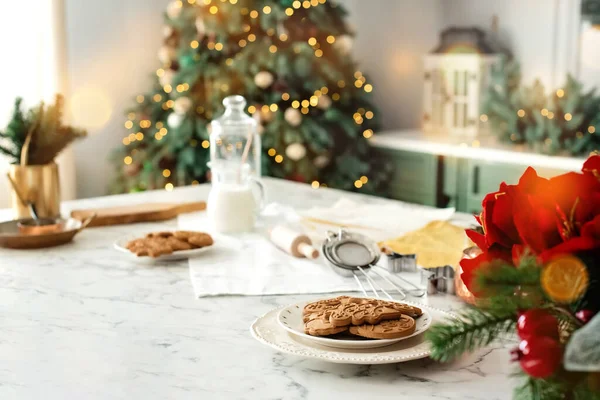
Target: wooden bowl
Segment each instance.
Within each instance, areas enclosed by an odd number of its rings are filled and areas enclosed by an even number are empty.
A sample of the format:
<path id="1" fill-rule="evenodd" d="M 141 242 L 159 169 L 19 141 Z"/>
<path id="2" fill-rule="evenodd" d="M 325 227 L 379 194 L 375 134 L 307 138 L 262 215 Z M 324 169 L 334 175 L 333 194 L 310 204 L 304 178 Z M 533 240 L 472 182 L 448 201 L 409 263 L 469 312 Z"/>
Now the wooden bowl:
<path id="1" fill-rule="evenodd" d="M 43 232 L 38 232 L 38 234 L 22 233 L 21 226 L 26 226 L 30 219 L 14 220 L 0 223 L 0 247 L 15 249 L 30 249 L 52 247 L 64 244 L 70 242 L 74 237 L 78 233 L 86 227 L 90 223 L 94 216 L 82 221 L 71 218 L 62 220 L 64 223 L 62 229 L 58 230 Z"/>

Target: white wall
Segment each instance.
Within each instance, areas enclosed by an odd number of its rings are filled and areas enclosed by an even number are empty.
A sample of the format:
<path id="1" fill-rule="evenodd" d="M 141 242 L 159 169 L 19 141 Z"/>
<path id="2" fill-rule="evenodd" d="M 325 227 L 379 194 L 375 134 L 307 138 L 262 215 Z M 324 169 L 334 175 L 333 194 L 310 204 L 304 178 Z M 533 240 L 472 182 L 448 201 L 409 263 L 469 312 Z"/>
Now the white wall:
<path id="1" fill-rule="evenodd" d="M 579 6 L 579 0 L 446 0 L 441 3 L 444 17 L 444 27 L 453 26 L 478 26 L 489 30 L 493 15 L 498 16 L 499 28 L 499 38 L 512 52 L 521 65 L 524 82 L 529 83 L 539 77 L 547 87 L 556 87 L 562 83 L 568 71 L 575 72 L 577 61 L 577 38 Z"/>
<path id="2" fill-rule="evenodd" d="M 133 97 L 147 89 L 150 84 L 150 77 L 159 65 L 156 54 L 162 38 L 161 29 L 164 9 L 169 0 L 110 0 L 94 1 L 66 0 L 67 48 L 69 83 L 68 93 L 80 101 L 75 105 L 77 109 L 72 118 L 73 123 L 89 127 L 90 136 L 75 145 L 78 197 L 88 197 L 106 194 L 109 181 L 113 173 L 113 167 L 107 159 L 109 152 L 120 144 L 124 133 L 124 110 L 132 105 Z"/>
<path id="3" fill-rule="evenodd" d="M 366 73 L 374 85 L 374 99 L 382 117 L 383 129 L 413 128 L 421 125 L 421 119 L 423 76 L 423 55 L 433 49 L 438 41 L 438 34 L 443 21 L 441 0 L 401 0 L 387 1 L 342 0 L 350 13 L 349 22 L 355 28 L 356 34 L 353 52 L 361 71 Z"/>

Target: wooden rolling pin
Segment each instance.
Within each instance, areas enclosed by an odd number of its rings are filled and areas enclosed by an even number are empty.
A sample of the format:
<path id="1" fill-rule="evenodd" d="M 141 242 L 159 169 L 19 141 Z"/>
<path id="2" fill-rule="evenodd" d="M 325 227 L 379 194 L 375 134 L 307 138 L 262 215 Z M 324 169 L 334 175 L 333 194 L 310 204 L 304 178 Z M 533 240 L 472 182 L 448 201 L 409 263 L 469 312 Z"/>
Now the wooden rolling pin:
<path id="1" fill-rule="evenodd" d="M 195 202 L 191 203 L 152 203 L 128 206 L 95 209 L 75 210 L 71 212 L 71 217 L 76 219 L 83 220 L 95 212 L 96 216 L 89 225 L 90 227 L 99 226 L 104 226 L 144 222 L 161 221 L 174 218 L 180 214 L 205 210 L 206 206 L 206 202 Z"/>
<path id="2" fill-rule="evenodd" d="M 312 242 L 309 237 L 282 225 L 274 227 L 270 232 L 270 240 L 277 246 L 288 253 L 299 258 L 305 257 L 313 260 L 319 256 L 319 252 L 312 246 Z"/>

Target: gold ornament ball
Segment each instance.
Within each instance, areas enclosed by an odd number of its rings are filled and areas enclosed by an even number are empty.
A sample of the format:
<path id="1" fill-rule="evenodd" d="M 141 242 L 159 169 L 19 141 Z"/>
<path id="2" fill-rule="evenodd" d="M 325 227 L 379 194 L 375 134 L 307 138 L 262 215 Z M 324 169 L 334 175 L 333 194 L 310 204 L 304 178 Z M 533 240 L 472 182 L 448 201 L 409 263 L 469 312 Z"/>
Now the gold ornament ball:
<path id="1" fill-rule="evenodd" d="M 264 89 L 268 88 L 273 83 L 274 79 L 273 75 L 270 72 L 266 71 L 260 71 L 255 75 L 254 80 L 255 83 L 259 88 Z"/>
<path id="2" fill-rule="evenodd" d="M 326 155 L 319 155 L 313 160 L 313 164 L 318 168 L 320 169 L 326 167 L 330 162 L 330 158 Z"/>
<path id="3" fill-rule="evenodd" d="M 351 51 L 353 46 L 353 40 L 351 36 L 347 35 L 340 35 L 342 36 L 338 37 L 334 45 L 335 48 L 339 50 L 342 54 L 348 55 Z"/>
<path id="4" fill-rule="evenodd" d="M 326 110 L 331 106 L 332 102 L 331 98 L 327 95 L 321 95 L 318 99 L 317 107 L 322 110 Z"/>
<path id="5" fill-rule="evenodd" d="M 167 118 L 167 125 L 171 128 L 178 128 L 182 124 L 184 117 L 174 112 L 172 112 Z"/>
<path id="6" fill-rule="evenodd" d="M 292 107 L 289 108 L 284 111 L 284 118 L 287 123 L 293 127 L 296 127 L 300 125 L 302 121 L 302 116 L 300 112 L 296 109 Z"/>
<path id="7" fill-rule="evenodd" d="M 178 0 L 174 0 L 169 3 L 166 10 L 167 14 L 170 19 L 175 19 L 179 17 L 181 13 L 182 9 L 182 2 Z"/>
<path id="8" fill-rule="evenodd" d="M 285 151 L 287 157 L 294 161 L 298 161 L 305 157 L 306 153 L 306 148 L 303 144 L 299 143 L 293 143 L 289 145 L 288 145 Z"/>
<path id="9" fill-rule="evenodd" d="M 206 27 L 203 18 L 200 16 L 198 16 L 195 21 L 196 31 L 197 29 L 199 39 L 203 38 L 206 33 Z"/>
<path id="10" fill-rule="evenodd" d="M 174 29 L 169 25 L 164 25 L 162 29 L 163 37 L 167 38 L 171 37 L 174 32 Z"/>
<path id="11" fill-rule="evenodd" d="M 165 46 L 161 47 L 158 51 L 158 58 L 163 64 L 167 64 L 169 63 L 176 58 L 176 49 L 170 46 Z"/>
<path id="12" fill-rule="evenodd" d="M 192 106 L 192 102 L 190 98 L 185 96 L 176 99 L 174 102 L 173 108 L 174 112 L 180 115 L 184 115 L 185 114 L 190 110 Z"/>
<path id="13" fill-rule="evenodd" d="M 159 77 L 159 82 L 163 87 L 167 85 L 172 85 L 173 79 L 175 73 L 174 71 L 170 69 L 166 69 L 163 74 L 163 75 Z"/>

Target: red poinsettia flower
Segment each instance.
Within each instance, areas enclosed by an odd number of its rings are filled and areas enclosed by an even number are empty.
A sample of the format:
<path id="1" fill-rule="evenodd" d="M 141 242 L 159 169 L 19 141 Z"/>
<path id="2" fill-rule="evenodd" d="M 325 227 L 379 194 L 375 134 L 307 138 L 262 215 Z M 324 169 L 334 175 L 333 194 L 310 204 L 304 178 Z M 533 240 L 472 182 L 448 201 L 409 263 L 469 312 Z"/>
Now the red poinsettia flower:
<path id="1" fill-rule="evenodd" d="M 488 194 L 482 202 L 483 210 L 478 219 L 484 230 L 483 235 L 467 230 L 467 234 L 483 252 L 478 258 L 461 260 L 463 279 L 468 288 L 472 290 L 473 274 L 482 265 L 498 259 L 517 264 L 524 253 L 536 255 L 543 262 L 559 254 L 574 253 L 600 247 L 600 156 L 592 156 L 584 163 L 583 174 L 573 172 L 564 174 L 548 180 L 538 176 L 534 168 L 528 168 L 520 179 L 517 185 L 501 184 L 498 192 Z"/>

